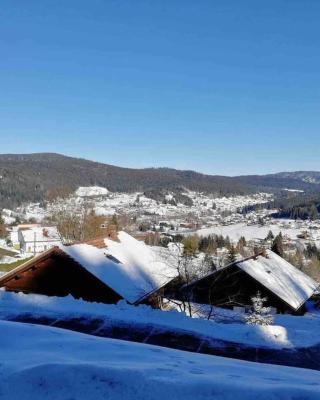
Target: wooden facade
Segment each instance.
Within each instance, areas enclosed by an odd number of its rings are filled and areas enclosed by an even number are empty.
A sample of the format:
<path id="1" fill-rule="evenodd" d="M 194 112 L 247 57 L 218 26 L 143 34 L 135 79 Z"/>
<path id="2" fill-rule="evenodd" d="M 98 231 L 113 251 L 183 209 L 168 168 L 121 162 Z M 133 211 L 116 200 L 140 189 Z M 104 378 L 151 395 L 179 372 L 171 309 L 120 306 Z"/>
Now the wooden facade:
<path id="1" fill-rule="evenodd" d="M 99 302 L 113 305 L 124 298 L 114 290 L 91 273 L 80 264 L 58 247 L 54 247 L 11 271 L 0 278 L 0 287 L 4 287 L 6 291 L 19 292 L 45 295 L 50 296 L 64 297 L 70 295 L 77 299 L 81 299 L 92 302 Z M 161 287 L 144 295 L 133 304 L 147 304 L 154 308 L 161 308 L 164 287 Z M 96 239 L 87 243 L 99 248 L 104 248 L 100 239 Z M 108 256 L 112 261 L 112 256 Z"/>
<path id="2" fill-rule="evenodd" d="M 71 294 L 74 298 L 89 301 L 108 303 L 115 303 L 123 298 L 121 296 L 92 274 L 57 247 L 43 253 L 5 275 L 0 280 L 0 287 L 4 287 L 6 291 L 22 292 L 64 297 Z"/>
<path id="3" fill-rule="evenodd" d="M 201 304 L 208 304 L 231 309 L 236 306 L 244 307 L 252 305 L 251 298 L 259 291 L 263 297 L 267 297 L 266 305 L 277 309 L 277 313 L 284 313 L 303 314 L 305 310 L 303 303 L 298 310 L 294 309 L 262 284 L 242 270 L 235 264 L 234 264 L 216 271 L 215 272 L 203 278 L 182 287 L 180 295 L 175 296 L 181 300 L 187 299 L 193 302 Z"/>

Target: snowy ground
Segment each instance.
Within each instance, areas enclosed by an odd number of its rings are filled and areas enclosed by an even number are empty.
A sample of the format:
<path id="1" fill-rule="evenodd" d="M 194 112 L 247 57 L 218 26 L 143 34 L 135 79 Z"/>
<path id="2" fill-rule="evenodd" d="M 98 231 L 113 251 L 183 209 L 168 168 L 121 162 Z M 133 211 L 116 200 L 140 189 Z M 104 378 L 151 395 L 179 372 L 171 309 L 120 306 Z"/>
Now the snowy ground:
<path id="1" fill-rule="evenodd" d="M 11 264 L 16 262 L 20 260 L 24 260 L 25 259 L 30 258 L 30 254 L 22 253 L 20 254 L 16 254 L 18 255 L 14 257 L 10 256 L 4 256 L 0 257 L 0 265 L 3 264 Z"/>
<path id="2" fill-rule="evenodd" d="M 195 232 L 200 236 L 207 236 L 211 234 L 216 234 L 224 236 L 229 236 L 230 239 L 236 242 L 243 236 L 248 240 L 261 239 L 265 239 L 267 236 L 270 230 L 276 235 L 282 232 L 282 234 L 287 236 L 293 240 L 297 240 L 297 235 L 309 229 L 303 223 L 299 224 L 292 220 L 273 220 L 273 222 L 262 226 L 260 225 L 248 225 L 245 223 L 240 223 L 224 226 L 215 226 L 201 229 Z M 320 230 L 318 229 L 314 231 L 309 231 L 316 245 L 320 246 Z M 299 241 L 303 242 L 305 241 L 301 240 Z"/>
<path id="3" fill-rule="evenodd" d="M 1 264 L 12 264 L 17 262 L 18 261 L 30 258 L 30 254 L 26 253 L 21 253 L 7 246 L 6 247 L 1 244 L 0 245 L 0 249 L 11 251 L 9 252 L 13 254 L 11 255 L 0 255 L 0 267 L 1 269 Z"/>
<path id="4" fill-rule="evenodd" d="M 320 343 L 320 337 L 314 333 L 320 331 L 320 313 L 308 314 L 302 317 L 283 315 L 276 316 L 273 326 L 251 326 L 240 322 L 239 316 L 232 312 L 215 310 L 216 314 L 221 312 L 219 320 L 228 319 L 228 323 L 219 323 L 198 318 L 190 318 L 178 311 L 167 311 L 155 310 L 147 306 L 131 306 L 122 301 L 115 305 L 109 305 L 85 302 L 80 300 L 75 300 L 71 297 L 59 298 L 36 295 L 17 294 L 0 291 L 0 319 L 11 319 L 23 314 L 28 314 L 38 317 L 53 317 L 57 319 L 64 319 L 82 317 L 103 319 L 107 325 L 111 322 L 118 327 L 122 324 L 133 325 L 151 325 L 158 329 L 164 328 L 193 333 L 215 339 L 244 344 L 251 346 L 272 348 L 277 349 L 284 348 L 288 349 L 312 346 Z"/>
<path id="5" fill-rule="evenodd" d="M 296 239 L 300 229 L 288 228 L 284 228 L 279 225 L 272 224 L 263 226 L 257 225 L 248 226 L 244 223 L 235 224 L 226 226 L 217 226 L 209 228 L 200 229 L 196 232 L 201 236 L 206 236 L 210 234 L 217 234 L 225 236 L 229 236 L 231 240 L 238 241 L 242 235 L 248 240 L 257 239 L 265 239 L 268 233 L 271 230 L 275 236 L 281 231 L 292 239 Z"/>
<path id="6" fill-rule="evenodd" d="M 202 355 L 148 345 L 95 337 L 55 328 L 0 321 L 1 360 L 0 371 L 1 378 L 0 399 L 13 400 L 98 400 L 106 399 L 121 400 L 144 399 L 153 400 L 174 399 L 181 400 L 207 399 L 232 400 L 236 397 L 243 400 L 292 400 L 296 399 L 311 400 L 320 399 L 320 373 L 316 371 L 246 362 L 219 357 Z"/>

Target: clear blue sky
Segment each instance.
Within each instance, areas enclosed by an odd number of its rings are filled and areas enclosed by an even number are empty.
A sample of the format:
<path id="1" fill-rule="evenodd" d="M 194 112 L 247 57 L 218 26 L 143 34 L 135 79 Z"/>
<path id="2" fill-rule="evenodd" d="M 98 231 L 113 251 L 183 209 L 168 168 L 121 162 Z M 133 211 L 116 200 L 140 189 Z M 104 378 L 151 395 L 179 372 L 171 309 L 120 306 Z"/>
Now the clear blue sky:
<path id="1" fill-rule="evenodd" d="M 264 173 L 285 170 L 320 170 L 320 0 L 300 0 L 235 1 L 221 0 L 109 0 L 38 0 L 2 0 L 0 10 L 0 153 L 57 152 L 129 167 L 164 166 L 202 171 L 207 173 L 232 175 L 251 173 Z"/>

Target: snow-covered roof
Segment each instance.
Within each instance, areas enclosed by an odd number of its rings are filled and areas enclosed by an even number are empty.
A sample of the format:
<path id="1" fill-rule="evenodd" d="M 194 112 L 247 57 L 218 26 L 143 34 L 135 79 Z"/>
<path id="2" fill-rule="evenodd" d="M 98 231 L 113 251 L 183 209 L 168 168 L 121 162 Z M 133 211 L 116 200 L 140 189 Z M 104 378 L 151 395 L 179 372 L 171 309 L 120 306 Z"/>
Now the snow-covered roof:
<path id="1" fill-rule="evenodd" d="M 58 242 L 62 240 L 61 239 L 58 231 L 56 227 L 35 227 L 35 228 L 23 230 L 20 230 L 21 235 L 22 235 L 25 242 L 50 242 L 54 241 Z"/>
<path id="2" fill-rule="evenodd" d="M 240 269 L 244 271 L 271 291 L 294 309 L 296 310 L 300 308 L 303 303 L 309 299 L 319 286 L 319 284 L 311 278 L 293 266 L 288 262 L 270 250 L 266 252 L 266 257 L 262 255 L 235 263 Z"/>
<path id="3" fill-rule="evenodd" d="M 144 298 L 151 293 L 163 286 L 177 276 L 177 271 L 171 263 L 171 265 L 149 246 L 124 232 L 119 232 L 118 237 L 119 242 L 109 239 L 105 239 L 106 249 L 100 249 L 88 244 L 78 244 L 70 246 L 61 246 L 62 250 L 80 264 L 87 270 L 119 294 L 126 300 L 131 303 L 135 303 Z"/>

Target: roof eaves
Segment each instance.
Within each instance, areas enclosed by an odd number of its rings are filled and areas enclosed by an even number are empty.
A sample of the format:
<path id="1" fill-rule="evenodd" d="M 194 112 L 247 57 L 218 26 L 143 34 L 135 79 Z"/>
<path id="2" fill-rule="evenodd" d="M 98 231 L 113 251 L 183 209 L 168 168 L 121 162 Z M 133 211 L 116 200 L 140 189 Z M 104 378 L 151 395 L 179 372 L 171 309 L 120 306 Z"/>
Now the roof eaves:
<path id="1" fill-rule="evenodd" d="M 53 254 L 59 249 L 56 245 L 50 249 L 33 258 L 18 266 L 12 270 L 8 272 L 0 278 L 0 286 L 1 288 L 2 284 L 9 280 L 19 273 L 26 271 L 34 265 L 34 263 L 46 258 L 51 255 L 49 254 Z"/>
<path id="2" fill-rule="evenodd" d="M 167 281 L 156 288 L 155 288 L 151 291 L 147 293 L 146 293 L 142 296 L 133 302 L 132 304 L 136 305 L 140 303 L 142 301 L 155 293 L 172 281 L 175 277 L 171 278 L 170 277 Z"/>

